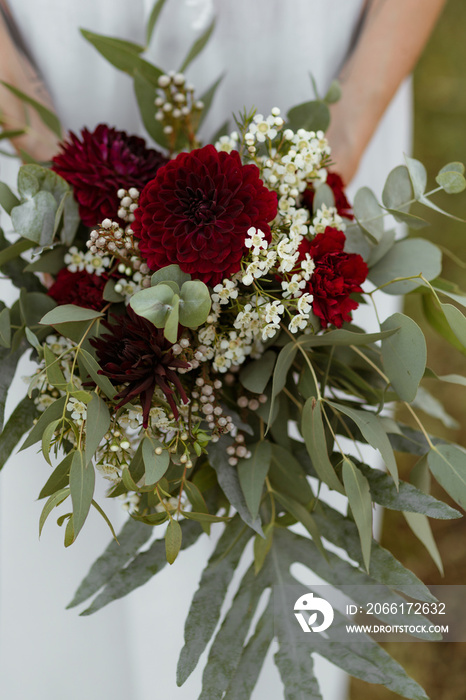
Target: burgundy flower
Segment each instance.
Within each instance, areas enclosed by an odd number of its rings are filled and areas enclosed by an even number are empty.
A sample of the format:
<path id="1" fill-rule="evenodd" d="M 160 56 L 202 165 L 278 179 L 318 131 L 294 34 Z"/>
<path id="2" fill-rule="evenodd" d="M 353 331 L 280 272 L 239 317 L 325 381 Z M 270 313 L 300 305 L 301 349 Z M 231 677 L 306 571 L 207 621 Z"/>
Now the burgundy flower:
<path id="1" fill-rule="evenodd" d="M 95 274 L 90 274 L 85 270 L 74 272 L 70 272 L 66 267 L 58 273 L 55 283 L 49 289 L 47 294 L 53 298 L 59 305 L 72 304 L 83 307 L 97 310 L 101 310 L 106 303 L 103 299 L 103 292 L 107 279 Z"/>
<path id="2" fill-rule="evenodd" d="M 157 386 L 161 389 L 175 416 L 179 415 L 176 403 L 176 389 L 185 404 L 188 400 L 175 368 L 187 368 L 186 362 L 174 356 L 171 343 L 164 337 L 163 330 L 155 328 L 150 322 L 139 316 L 128 305 L 125 316 L 114 316 L 115 324 L 105 321 L 101 322 L 109 332 L 90 340 L 94 348 L 101 368 L 99 373 L 105 375 L 116 385 L 126 385 L 115 397 L 118 402 L 117 409 L 139 396 L 143 410 L 143 426 L 147 428 L 153 395 Z"/>
<path id="3" fill-rule="evenodd" d="M 341 176 L 336 173 L 328 173 L 326 183 L 332 190 L 335 200 L 335 206 L 339 215 L 348 219 L 353 220 L 354 218 L 352 211 L 352 207 L 345 194 L 345 187 Z M 313 209 L 313 203 L 315 194 L 315 190 L 312 184 L 303 192 L 303 203 L 312 213 Z"/>
<path id="4" fill-rule="evenodd" d="M 168 161 L 162 154 L 155 150 L 146 148 L 144 139 L 119 131 L 104 124 L 99 124 L 93 132 L 83 129 L 81 133 L 81 139 L 72 132 L 69 133 L 69 140 L 61 145 L 62 152 L 53 158 L 52 169 L 67 181 L 73 188 L 75 197 L 79 205 L 80 216 L 85 225 L 93 226 L 105 218 L 116 219 L 119 206 L 118 189 L 134 187 L 140 190 L 154 177 L 159 167 Z"/>
<path id="5" fill-rule="evenodd" d="M 358 307 L 358 303 L 349 297 L 351 293 L 362 291 L 361 285 L 367 277 L 368 268 L 362 257 L 358 254 L 343 252 L 344 244 L 346 239 L 344 233 L 328 226 L 324 233 L 317 234 L 311 242 L 306 238 L 300 246 L 301 260 L 308 252 L 314 261 L 315 267 L 309 285 L 308 291 L 313 294 L 313 311 L 321 320 L 322 327 L 326 328 L 328 324 L 332 324 L 338 328 L 342 326 L 343 322 L 351 320 L 351 311 Z"/>
<path id="6" fill-rule="evenodd" d="M 242 165 L 239 154 L 235 151 L 231 153 L 218 152 L 211 144 L 190 153 L 182 153 L 159 170 L 156 176 L 143 190 L 138 208 L 135 213 L 136 219 L 132 226 L 136 236 L 140 238 L 140 250 L 151 269 L 155 270 L 170 264 L 178 264 L 183 271 L 213 286 L 240 270 L 240 262 L 246 249 L 244 243 L 248 229 L 253 226 L 262 230 L 270 243 L 271 237 L 269 223 L 275 218 L 277 211 L 277 195 L 265 188 L 259 177 L 260 170 L 253 164 Z"/>

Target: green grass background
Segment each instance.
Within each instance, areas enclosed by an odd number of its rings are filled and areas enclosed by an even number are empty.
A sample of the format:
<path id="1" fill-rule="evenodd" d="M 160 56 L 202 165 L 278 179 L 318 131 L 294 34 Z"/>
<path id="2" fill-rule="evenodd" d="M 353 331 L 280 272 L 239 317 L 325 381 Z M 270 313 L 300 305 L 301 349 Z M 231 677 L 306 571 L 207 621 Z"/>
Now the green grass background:
<path id="1" fill-rule="evenodd" d="M 466 162 L 466 0 L 449 0 L 446 7 L 420 60 L 414 74 L 415 119 L 414 138 L 414 156 L 425 164 L 429 173 L 429 189 L 435 187 L 435 176 L 441 167 L 452 160 Z M 385 512 L 381 542 L 426 583 L 466 584 L 466 519 L 450 521 L 432 521 L 432 527 L 445 567 L 443 580 L 426 551 L 409 529 L 402 515 L 389 510 Z M 464 700 L 466 696 L 466 643 L 397 643 L 384 646 L 425 689 L 432 700 Z M 419 296 L 413 295 L 406 299 L 405 309 L 424 329 L 428 346 L 428 365 L 439 374 L 466 373 L 466 357 L 450 346 L 429 327 L 423 316 Z M 431 432 L 466 446 L 466 389 L 429 382 L 429 390 L 439 398 L 460 426 L 457 430 L 446 429 L 441 423 L 420 413 L 420 417 Z M 448 249 L 466 263 L 466 225 L 445 218 L 432 212 L 429 216 L 432 226 L 418 234 Z M 399 697 L 385 688 L 351 680 L 350 700 L 393 700 Z M 466 194 L 451 196 L 441 193 L 435 198 L 436 204 L 466 220 Z M 466 265 L 460 266 L 444 255 L 443 276 L 466 290 Z M 403 455 L 400 472 L 405 479 L 415 461 Z M 434 485 L 434 495 L 451 502 L 439 485 Z M 400 414 L 400 418 L 409 423 L 409 415 Z"/>

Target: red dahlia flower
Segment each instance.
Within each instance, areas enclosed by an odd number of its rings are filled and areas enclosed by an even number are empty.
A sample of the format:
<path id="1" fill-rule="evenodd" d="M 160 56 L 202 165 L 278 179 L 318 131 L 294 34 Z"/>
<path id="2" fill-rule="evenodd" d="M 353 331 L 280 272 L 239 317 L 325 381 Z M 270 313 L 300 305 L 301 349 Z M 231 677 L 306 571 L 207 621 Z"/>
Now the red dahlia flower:
<path id="1" fill-rule="evenodd" d="M 309 283 L 309 292 L 313 294 L 313 311 L 321 320 L 322 327 L 326 328 L 328 324 L 332 324 L 338 328 L 342 327 L 343 321 L 351 321 L 351 311 L 358 307 L 358 303 L 349 297 L 351 293 L 363 291 L 360 285 L 366 280 L 368 268 L 362 257 L 358 254 L 343 252 L 344 244 L 346 239 L 344 233 L 328 226 L 324 233 L 317 234 L 312 241 L 305 239 L 300 247 L 301 260 L 308 252 L 316 265 Z"/>
<path id="2" fill-rule="evenodd" d="M 168 161 L 162 154 L 155 150 L 146 148 L 145 140 L 100 123 L 92 133 L 85 129 L 81 133 L 81 139 L 72 132 L 69 133 L 69 140 L 61 145 L 62 152 L 53 158 L 52 169 L 62 177 L 72 186 L 75 198 L 79 205 L 80 216 L 85 225 L 94 226 L 105 218 L 116 219 L 119 206 L 118 189 L 135 187 L 140 190 L 154 177 L 159 167 Z"/>
<path id="3" fill-rule="evenodd" d="M 341 176 L 336 173 L 328 173 L 326 183 L 331 189 L 335 199 L 335 206 L 339 215 L 348 219 L 353 220 L 354 218 L 352 211 L 352 207 L 345 194 L 345 186 L 341 177 Z M 312 184 L 303 192 L 303 203 L 312 213 L 313 207 L 313 203 L 315 194 L 315 190 Z"/>
<path id="4" fill-rule="evenodd" d="M 60 305 L 71 304 L 100 311 L 106 303 L 103 299 L 103 291 L 107 280 L 103 277 L 94 274 L 90 274 L 85 270 L 74 272 L 70 272 L 67 268 L 63 268 L 58 274 L 55 282 L 49 289 L 47 293 L 50 296 Z"/>
<path id="5" fill-rule="evenodd" d="M 218 152 L 211 144 L 190 153 L 182 153 L 159 170 L 156 176 L 143 190 L 132 227 L 140 242 L 139 247 L 150 268 L 155 270 L 170 264 L 178 264 L 183 271 L 212 286 L 240 270 L 240 263 L 245 251 L 244 243 L 248 229 L 253 226 L 262 230 L 270 243 L 271 237 L 269 223 L 275 218 L 277 211 L 277 195 L 265 188 L 259 177 L 260 171 L 254 164 L 242 165 L 238 152 Z"/>
<path id="6" fill-rule="evenodd" d="M 127 385 L 114 397 L 118 402 L 117 409 L 139 396 L 143 410 L 143 426 L 147 429 L 153 395 L 157 386 L 161 389 L 175 416 L 179 415 L 175 399 L 177 390 L 184 404 L 188 399 L 175 368 L 187 368 L 186 362 L 174 356 L 171 343 L 164 337 L 163 330 L 157 329 L 147 320 L 139 316 L 128 306 L 124 315 L 118 317 L 114 316 L 115 324 L 105 321 L 101 322 L 109 332 L 90 340 L 94 348 L 101 368 L 100 373 L 106 376 L 116 385 Z"/>

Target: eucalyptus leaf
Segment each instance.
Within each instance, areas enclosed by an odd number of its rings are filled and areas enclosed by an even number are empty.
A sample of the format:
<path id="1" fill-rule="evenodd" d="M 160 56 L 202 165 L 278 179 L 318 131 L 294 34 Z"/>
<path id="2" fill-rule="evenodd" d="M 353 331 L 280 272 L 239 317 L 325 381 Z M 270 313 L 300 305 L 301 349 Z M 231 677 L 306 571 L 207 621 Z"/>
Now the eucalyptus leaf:
<path id="1" fill-rule="evenodd" d="M 326 131 L 330 123 L 330 112 L 326 103 L 321 100 L 315 100 L 300 104 L 290 109 L 287 114 L 287 126 L 294 131 L 296 131 L 301 128 L 310 131 Z"/>
<path id="2" fill-rule="evenodd" d="M 180 299 L 179 316 L 180 324 L 189 328 L 196 328 L 205 322 L 209 314 L 211 307 L 211 297 L 207 286 L 201 280 L 189 280 L 183 283 L 180 292 Z"/>
<path id="3" fill-rule="evenodd" d="M 147 435 L 142 442 L 142 454 L 145 470 L 145 485 L 154 485 L 165 475 L 170 463 L 170 455 L 167 449 L 157 440 Z M 156 453 L 158 449 L 163 449 L 160 454 Z"/>
<path id="4" fill-rule="evenodd" d="M 0 182 L 0 206 L 5 210 L 7 214 L 10 214 L 12 209 L 20 204 L 20 201 L 5 182 Z"/>
<path id="5" fill-rule="evenodd" d="M 251 457 L 238 460 L 237 468 L 239 480 L 245 499 L 253 520 L 257 518 L 266 476 L 269 470 L 272 453 L 272 446 L 270 442 L 266 441 L 261 441 L 254 445 L 250 446 Z"/>
<path id="6" fill-rule="evenodd" d="M 411 202 L 414 198 L 414 191 L 409 172 L 406 166 L 401 165 L 394 168 L 389 174 L 384 187 L 382 195 L 382 202 L 386 208 L 403 212 L 407 214 L 409 211 Z"/>
<path id="7" fill-rule="evenodd" d="M 153 286 L 168 281 L 175 282 L 180 289 L 184 283 L 191 280 L 191 276 L 187 273 L 183 272 L 178 265 L 172 264 L 159 269 L 151 275 L 151 285 Z"/>
<path id="8" fill-rule="evenodd" d="M 0 313 L 0 346 L 5 348 L 9 348 L 11 344 L 11 330 L 10 313 L 9 309 L 5 307 Z"/>
<path id="9" fill-rule="evenodd" d="M 422 284 L 420 279 L 405 280 L 392 283 L 395 279 L 402 278 L 417 277 L 421 274 L 428 280 L 434 279 L 441 273 L 441 251 L 429 241 L 418 238 L 408 238 L 396 242 L 384 257 L 369 270 L 369 279 L 378 287 L 384 285 L 384 292 L 390 294 L 406 294 Z"/>
<path id="10" fill-rule="evenodd" d="M 85 442 L 85 462 L 87 466 L 90 463 L 94 455 L 104 436 L 109 429 L 111 421 L 110 414 L 107 405 L 103 399 L 99 397 L 97 393 L 92 392 L 90 401 L 87 406 L 87 412 L 85 428 L 86 441 Z"/>
<path id="11" fill-rule="evenodd" d="M 163 148 L 167 148 L 167 138 L 163 131 L 163 127 L 162 123 L 155 119 L 155 111 L 154 102 L 156 91 L 153 83 L 145 78 L 137 68 L 134 72 L 133 84 L 135 95 L 142 121 L 147 132 L 152 139 Z"/>
<path id="12" fill-rule="evenodd" d="M 62 138 L 62 130 L 60 122 L 57 116 L 42 104 L 38 102 L 31 97 L 20 90 L 15 86 L 1 80 L 0 83 L 16 97 L 26 104 L 32 107 L 37 113 L 44 125 L 49 129 L 60 139 Z"/>
<path id="13" fill-rule="evenodd" d="M 200 115 L 197 127 L 199 129 L 203 123 L 208 114 L 210 110 L 211 105 L 214 99 L 218 89 L 226 74 L 222 74 L 201 96 L 200 100 L 204 106 L 202 111 Z"/>
<path id="14" fill-rule="evenodd" d="M 415 200 L 421 199 L 425 191 L 427 183 L 427 172 L 425 166 L 419 161 L 405 155 L 405 160 L 406 164 L 413 188 Z"/>
<path id="15" fill-rule="evenodd" d="M 171 518 L 168 524 L 165 534 L 166 557 L 169 564 L 173 564 L 177 557 L 180 551 L 182 542 L 182 532 L 180 524 L 175 519 Z"/>
<path id="16" fill-rule="evenodd" d="M 146 30 L 146 47 L 148 47 L 150 43 L 159 18 L 161 12 L 165 4 L 166 0 L 157 0 L 154 4 L 147 23 Z"/>
<path id="17" fill-rule="evenodd" d="M 456 194 L 466 190 L 466 180 L 463 174 L 457 171 L 441 171 L 436 178 L 436 182 L 449 194 Z"/>
<path id="18" fill-rule="evenodd" d="M 321 401 L 316 401 L 315 397 L 310 397 L 306 402 L 302 414 L 302 424 L 301 428 L 307 451 L 312 461 L 313 466 L 319 478 L 331 488 L 340 493 L 345 493 L 342 486 L 329 459 L 323 421 L 322 413 L 323 409 Z"/>
<path id="19" fill-rule="evenodd" d="M 211 23 L 198 39 L 194 43 L 188 52 L 188 53 L 181 65 L 179 71 L 180 73 L 184 73 L 189 66 L 202 51 L 208 42 L 214 30 L 216 23 L 214 19 Z"/>
<path id="20" fill-rule="evenodd" d="M 442 560 L 433 536 L 429 521 L 425 515 L 417 513 L 405 512 L 403 514 L 407 523 L 414 534 L 426 548 L 433 560 L 442 576 L 444 575 L 444 570 Z"/>
<path id="21" fill-rule="evenodd" d="M 328 401 L 329 404 L 338 411 L 346 415 L 354 421 L 369 445 L 378 450 L 397 487 L 398 487 L 398 469 L 390 442 L 378 416 L 366 410 L 355 409 L 333 401 Z"/>
<path id="22" fill-rule="evenodd" d="M 84 524 L 90 509 L 93 498 L 95 483 L 95 472 L 92 464 L 86 464 L 86 460 L 84 454 L 81 450 L 76 450 L 74 454 L 70 469 L 70 490 L 73 507 L 74 535 L 74 539 L 77 537 Z"/>
<path id="23" fill-rule="evenodd" d="M 262 394 L 266 387 L 272 374 L 276 359 L 276 354 L 271 350 L 267 350 L 258 360 L 254 360 L 243 367 L 239 375 L 240 381 L 244 388 L 254 393 Z"/>
<path id="24" fill-rule="evenodd" d="M 110 381 L 106 376 L 99 374 L 100 367 L 92 355 L 82 348 L 79 350 L 79 355 L 85 368 L 89 375 L 95 383 L 104 393 L 109 399 L 113 399 L 117 392 Z"/>
<path id="25" fill-rule="evenodd" d="M 226 496 L 229 502 L 237 511 L 244 522 L 257 533 L 263 536 L 260 520 L 260 518 L 252 518 L 251 514 L 247 505 L 239 480 L 238 473 L 235 467 L 229 464 L 226 449 L 229 443 L 226 438 L 222 438 L 216 443 L 210 443 L 208 447 L 208 453 L 210 464 L 215 470 L 219 484 Z"/>
<path id="26" fill-rule="evenodd" d="M 355 218 L 363 230 L 369 237 L 372 242 L 377 243 L 381 241 L 384 231 L 384 213 L 373 192 L 367 187 L 363 187 L 357 191 L 354 201 L 353 209 Z"/>
<path id="27" fill-rule="evenodd" d="M 177 340 L 178 336 L 179 316 L 180 300 L 176 293 L 173 298 L 172 308 L 165 322 L 164 335 L 170 343 L 174 344 Z"/>
<path id="28" fill-rule="evenodd" d="M 61 504 L 70 494 L 69 488 L 64 488 L 50 496 L 43 508 L 39 521 L 39 536 L 41 535 L 43 527 L 48 517 L 54 508 Z"/>
<path id="29" fill-rule="evenodd" d="M 308 506 L 313 499 L 314 495 L 306 477 L 306 474 L 302 465 L 289 451 L 276 444 L 272 444 L 272 450 L 271 461 L 269 471 L 269 478 L 272 485 L 279 492 L 289 496 L 303 505 Z"/>
<path id="30" fill-rule="evenodd" d="M 63 416 L 67 399 L 66 396 L 62 396 L 52 403 L 48 407 L 41 415 L 39 419 L 30 432 L 20 449 L 21 451 L 33 445 L 41 439 L 44 431 L 47 426 L 54 421 L 57 420 Z"/>
<path id="31" fill-rule="evenodd" d="M 335 329 L 319 335 L 310 335 L 302 336 L 296 344 L 303 348 L 309 348 L 323 346 L 351 346 L 368 345 L 374 342 L 381 340 L 390 336 L 397 332 L 397 329 L 393 329 L 374 333 L 363 333 L 339 329 Z"/>
<path id="32" fill-rule="evenodd" d="M 453 444 L 446 444 L 444 445 L 436 445 L 428 453 L 427 458 L 429 467 L 433 475 L 449 495 L 464 509 L 466 509 L 466 452 Z"/>
<path id="33" fill-rule="evenodd" d="M 136 314 L 148 320 L 158 328 L 164 327 L 173 304 L 173 300 L 175 295 L 172 289 L 166 284 L 161 283 L 153 287 L 141 290 L 132 296 L 130 300 L 130 305 Z"/>
<path id="34" fill-rule="evenodd" d="M 335 206 L 335 197 L 332 189 L 326 183 L 322 183 L 317 187 L 315 189 L 314 199 L 312 204 L 313 208 L 313 213 L 315 213 L 321 209 L 324 204 L 327 208 Z"/>
<path id="35" fill-rule="evenodd" d="M 45 325 L 54 326 L 62 323 L 71 322 L 90 321 L 102 317 L 102 313 L 93 309 L 81 307 L 73 304 L 65 304 L 57 306 L 40 319 L 40 324 Z"/>
<path id="36" fill-rule="evenodd" d="M 342 474 L 343 482 L 354 519 L 359 532 L 362 553 L 365 567 L 369 572 L 372 535 L 372 503 L 369 483 L 367 479 L 348 457 L 344 457 L 343 461 Z"/>
<path id="37" fill-rule="evenodd" d="M 338 80 L 333 80 L 330 85 L 324 98 L 324 101 L 330 104 L 337 102 L 341 99 L 342 92 L 340 84 Z"/>
<path id="38" fill-rule="evenodd" d="M 275 399 L 285 386 L 288 373 L 295 359 L 298 347 L 296 342 L 290 342 L 282 348 L 278 356 L 273 373 L 272 389 L 270 398 L 270 402 L 268 418 L 268 424 L 271 425 L 271 420 L 273 413 Z"/>
<path id="39" fill-rule="evenodd" d="M 452 331 L 463 347 L 466 347 L 466 318 L 462 312 L 456 307 L 450 304 L 442 304 L 442 309 Z"/>
<path id="40" fill-rule="evenodd" d="M 0 471 L 7 461 L 23 435 L 32 427 L 34 419 L 38 417 L 39 411 L 35 403 L 35 401 L 25 396 L 15 408 L 8 420 L 4 428 L 0 433 Z"/>
<path id="41" fill-rule="evenodd" d="M 69 473 L 75 450 L 65 456 L 65 457 L 54 470 L 45 484 L 39 494 L 39 499 L 45 498 L 51 496 L 55 493 L 67 487 L 69 483 Z"/>
<path id="42" fill-rule="evenodd" d="M 381 330 L 397 329 L 398 332 L 382 340 L 382 358 L 385 372 L 389 378 L 392 385 L 401 400 L 409 402 L 414 400 L 421 380 L 424 374 L 427 358 L 427 348 L 423 332 L 411 318 L 401 313 L 394 313 L 381 324 Z"/>

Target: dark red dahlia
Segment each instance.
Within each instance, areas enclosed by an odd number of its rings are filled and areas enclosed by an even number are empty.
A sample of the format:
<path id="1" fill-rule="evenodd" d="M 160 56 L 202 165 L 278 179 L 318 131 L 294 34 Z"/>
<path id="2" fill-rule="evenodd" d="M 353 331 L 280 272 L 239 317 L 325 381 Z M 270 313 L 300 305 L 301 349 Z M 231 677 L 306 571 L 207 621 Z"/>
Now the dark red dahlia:
<path id="1" fill-rule="evenodd" d="M 61 144 L 61 152 L 53 158 L 52 169 L 67 181 L 72 187 L 78 204 L 81 218 L 85 225 L 94 226 L 105 218 L 116 219 L 120 201 L 116 192 L 121 188 L 127 189 L 134 187 L 140 190 L 154 177 L 159 167 L 168 161 L 158 150 L 146 148 L 144 139 L 119 131 L 104 124 L 99 124 L 93 132 L 83 129 L 81 133 L 81 139 L 72 132 L 69 133 L 69 140 Z"/>
<path id="2" fill-rule="evenodd" d="M 70 272 L 66 267 L 58 273 L 55 283 L 49 289 L 47 294 L 53 298 L 59 305 L 72 304 L 83 307 L 97 310 L 101 310 L 106 303 L 103 299 L 103 292 L 107 279 L 101 276 L 94 274 L 90 274 L 85 270 L 74 272 Z"/>
<path id="3" fill-rule="evenodd" d="M 300 247 L 301 259 L 305 258 L 306 253 L 309 253 L 315 264 L 308 291 L 313 294 L 313 311 L 321 320 L 322 327 L 326 328 L 328 324 L 332 324 L 338 328 L 342 327 L 343 321 L 351 321 L 351 311 L 358 307 L 358 303 L 349 297 L 351 293 L 363 291 L 360 285 L 365 281 L 368 271 L 367 265 L 359 254 L 347 253 L 343 251 L 346 238 L 343 232 L 328 226 L 324 233 L 317 234 L 312 241 L 305 239 Z"/>
<path id="4" fill-rule="evenodd" d="M 341 177 L 341 176 L 336 173 L 328 173 L 326 183 L 332 190 L 335 200 L 335 206 L 339 215 L 348 219 L 353 220 L 354 218 L 352 211 L 352 207 L 345 194 L 345 186 Z M 313 203 L 315 194 L 315 190 L 312 184 L 303 192 L 303 203 L 312 213 L 313 209 Z"/>
<path id="5" fill-rule="evenodd" d="M 246 249 L 244 243 L 248 229 L 253 226 L 260 229 L 265 233 L 267 241 L 272 240 L 269 224 L 277 214 L 277 195 L 265 188 L 259 177 L 260 171 L 254 164 L 242 165 L 239 154 L 235 151 L 231 153 L 218 152 L 211 144 L 190 153 L 182 153 L 159 170 L 156 176 L 143 190 L 132 227 L 140 242 L 139 247 L 150 268 L 155 270 L 170 264 L 178 264 L 183 271 L 213 286 L 240 270 L 240 262 Z"/>
<path id="6" fill-rule="evenodd" d="M 174 356 L 171 343 L 164 337 L 163 330 L 155 328 L 150 322 L 139 316 L 128 306 L 124 315 L 118 317 L 114 315 L 115 324 L 105 321 L 101 322 L 109 332 L 90 340 L 94 348 L 101 368 L 100 374 L 107 376 L 115 385 L 126 385 L 114 398 L 119 401 L 118 408 L 139 396 L 143 411 L 143 426 L 147 428 L 153 395 L 157 386 L 161 389 L 175 416 L 179 415 L 176 402 L 176 389 L 184 404 L 188 399 L 175 368 L 187 368 L 186 362 Z"/>

